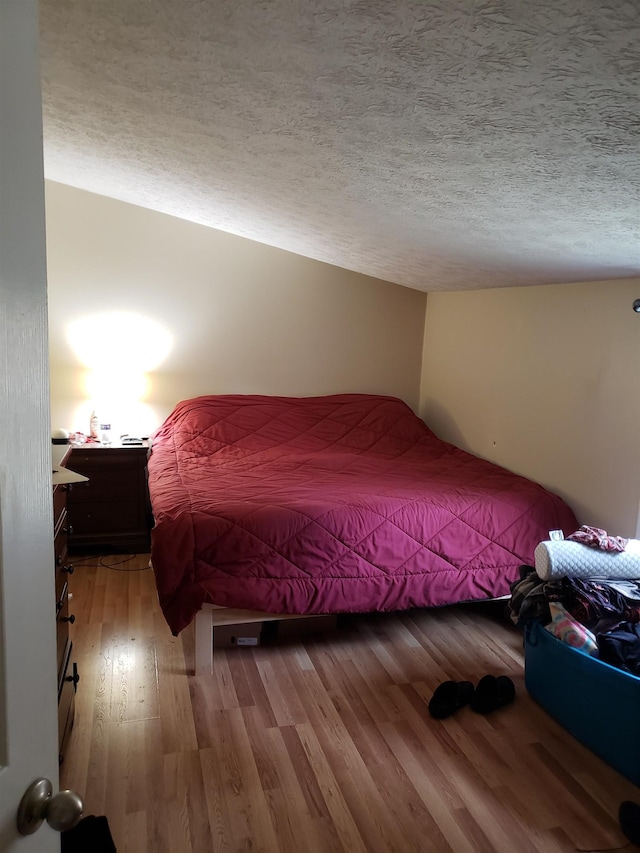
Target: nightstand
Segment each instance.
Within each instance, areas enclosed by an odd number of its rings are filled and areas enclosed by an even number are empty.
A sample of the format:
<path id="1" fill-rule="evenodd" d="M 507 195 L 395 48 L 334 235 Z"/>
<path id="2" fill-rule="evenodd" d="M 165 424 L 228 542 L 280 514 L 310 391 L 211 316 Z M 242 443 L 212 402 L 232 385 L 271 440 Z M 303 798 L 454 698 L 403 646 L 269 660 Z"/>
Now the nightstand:
<path id="1" fill-rule="evenodd" d="M 142 446 L 114 444 L 107 446 L 99 444 L 89 444 L 73 448 L 69 463 L 70 467 L 89 478 L 89 482 L 84 486 L 76 487 L 68 496 L 69 536 L 69 548 L 75 550 L 101 548 L 116 552 L 143 553 L 149 551 L 150 543 L 151 515 L 148 495 L 146 468 L 148 445 L 145 441 Z"/>

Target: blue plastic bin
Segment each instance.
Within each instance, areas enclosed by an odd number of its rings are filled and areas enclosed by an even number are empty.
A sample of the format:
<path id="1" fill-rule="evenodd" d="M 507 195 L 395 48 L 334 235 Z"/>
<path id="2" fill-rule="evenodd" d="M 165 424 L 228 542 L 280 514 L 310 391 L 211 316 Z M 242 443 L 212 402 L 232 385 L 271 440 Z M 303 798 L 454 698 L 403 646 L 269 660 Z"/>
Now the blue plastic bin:
<path id="1" fill-rule="evenodd" d="M 525 627 L 525 684 L 528 692 L 540 705 L 579 741 L 632 782 L 640 786 L 640 677 L 625 672 L 575 649 L 559 640 L 547 631 L 539 621 Z"/>

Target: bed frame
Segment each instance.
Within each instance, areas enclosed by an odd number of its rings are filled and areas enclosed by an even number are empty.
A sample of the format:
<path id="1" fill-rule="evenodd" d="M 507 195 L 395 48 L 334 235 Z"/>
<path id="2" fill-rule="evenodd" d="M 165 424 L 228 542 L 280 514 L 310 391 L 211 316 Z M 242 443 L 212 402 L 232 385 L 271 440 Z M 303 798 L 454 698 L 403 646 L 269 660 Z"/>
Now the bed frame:
<path id="1" fill-rule="evenodd" d="M 307 616 L 303 615 L 276 614 L 250 610 L 227 608 L 222 606 L 205 603 L 196 615 L 194 620 L 195 632 L 194 667 L 196 676 L 203 675 L 213 674 L 214 643 L 214 630 L 221 627 L 238 626 L 275 621 L 282 622 L 302 621 L 311 619 L 332 618 L 335 625 L 335 617 L 324 617 L 316 615 Z M 151 558 L 148 563 L 149 568 L 153 571 L 153 564 Z"/>
<path id="2" fill-rule="evenodd" d="M 234 626 L 238 626 L 268 622 L 287 622 L 309 620 L 318 620 L 324 618 L 336 618 L 313 615 L 302 615 L 276 614 L 257 611 L 227 608 L 218 605 L 204 604 L 201 610 L 197 613 L 194 621 L 195 625 L 195 675 L 210 675 L 213 671 L 214 647 L 214 632 L 216 628 Z"/>

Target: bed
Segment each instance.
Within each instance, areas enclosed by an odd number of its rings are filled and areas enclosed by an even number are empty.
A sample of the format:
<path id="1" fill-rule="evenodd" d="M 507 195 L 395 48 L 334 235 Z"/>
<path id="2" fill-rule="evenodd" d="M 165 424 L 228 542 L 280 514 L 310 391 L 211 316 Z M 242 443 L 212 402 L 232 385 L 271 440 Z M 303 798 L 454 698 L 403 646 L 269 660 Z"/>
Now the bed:
<path id="1" fill-rule="evenodd" d="M 363 394 L 344 394 L 319 397 L 282 397 L 251 395 L 212 395 L 181 401 L 152 437 L 147 474 L 154 522 L 151 537 L 151 557 L 160 603 L 166 621 L 175 636 L 196 618 L 196 672 L 210 667 L 212 614 L 221 609 L 282 616 L 404 610 L 507 596 L 522 564 L 532 564 L 534 549 L 555 528 L 571 534 L 579 525 L 566 502 L 540 485 L 440 440 L 400 398 Z"/>

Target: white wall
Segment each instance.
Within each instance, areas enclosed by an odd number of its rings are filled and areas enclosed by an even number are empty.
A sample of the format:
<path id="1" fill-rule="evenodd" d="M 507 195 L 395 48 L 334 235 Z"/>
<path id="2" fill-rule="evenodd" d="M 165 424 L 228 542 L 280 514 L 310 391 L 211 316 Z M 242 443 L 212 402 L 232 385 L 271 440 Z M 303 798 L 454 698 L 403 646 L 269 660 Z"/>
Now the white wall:
<path id="1" fill-rule="evenodd" d="M 633 301 L 640 296 L 640 279 L 619 281 L 429 294 L 427 313 L 420 414 L 441 437 L 537 481 L 561 494 L 571 504 L 581 523 L 595 524 L 622 536 L 640 535 L 638 525 L 640 502 L 640 315 L 631 310 Z"/>
<path id="2" fill-rule="evenodd" d="M 72 320 L 100 312 L 129 311 L 157 322 L 173 336 L 173 347 L 167 359 L 149 377 L 146 410 L 130 407 L 126 413 L 98 412 L 100 419 L 116 420 L 115 431 L 141 432 L 157 426 L 179 400 L 207 393 L 257 393 L 302 396 L 344 392 L 384 393 L 400 397 L 418 409 L 426 295 L 176 218 L 47 181 L 46 190 L 52 410 L 52 426 L 87 431 L 90 408 L 83 382 L 86 373 L 70 348 L 65 334 Z M 127 342 L 117 333 L 101 356 L 108 365 Z"/>

